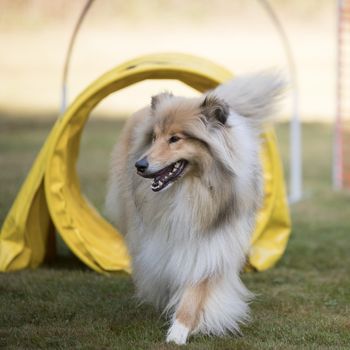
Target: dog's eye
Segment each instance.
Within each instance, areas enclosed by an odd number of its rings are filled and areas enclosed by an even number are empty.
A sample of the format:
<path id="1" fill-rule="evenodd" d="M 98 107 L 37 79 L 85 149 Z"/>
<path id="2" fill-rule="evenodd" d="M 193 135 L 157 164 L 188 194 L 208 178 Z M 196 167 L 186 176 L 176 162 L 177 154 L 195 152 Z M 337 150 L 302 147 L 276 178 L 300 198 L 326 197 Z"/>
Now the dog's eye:
<path id="1" fill-rule="evenodd" d="M 171 143 L 175 143 L 179 141 L 180 139 L 181 138 L 177 136 L 173 136 L 169 138 L 168 142 Z"/>

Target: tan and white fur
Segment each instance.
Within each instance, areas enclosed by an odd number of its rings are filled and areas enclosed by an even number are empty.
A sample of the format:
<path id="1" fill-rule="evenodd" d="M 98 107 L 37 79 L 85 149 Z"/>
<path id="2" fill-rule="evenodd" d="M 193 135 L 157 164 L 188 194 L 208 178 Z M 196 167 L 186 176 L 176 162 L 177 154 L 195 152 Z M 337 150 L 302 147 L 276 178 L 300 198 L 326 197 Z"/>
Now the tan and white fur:
<path id="1" fill-rule="evenodd" d="M 165 93 L 153 97 L 151 105 L 137 112 L 128 120 L 122 135 L 113 152 L 106 206 L 108 216 L 124 235 L 132 258 L 133 277 L 138 297 L 143 301 L 152 303 L 169 316 L 171 324 L 166 337 L 167 342 L 186 344 L 189 335 L 199 332 L 216 335 L 239 332 L 239 324 L 247 321 L 249 317 L 249 302 L 252 296 L 240 279 L 240 273 L 246 261 L 257 212 L 263 199 L 261 166 L 259 152 L 263 122 L 273 111 L 274 103 L 281 93 L 284 83 L 277 74 L 262 73 L 255 75 L 238 77 L 197 98 L 184 98 Z"/>

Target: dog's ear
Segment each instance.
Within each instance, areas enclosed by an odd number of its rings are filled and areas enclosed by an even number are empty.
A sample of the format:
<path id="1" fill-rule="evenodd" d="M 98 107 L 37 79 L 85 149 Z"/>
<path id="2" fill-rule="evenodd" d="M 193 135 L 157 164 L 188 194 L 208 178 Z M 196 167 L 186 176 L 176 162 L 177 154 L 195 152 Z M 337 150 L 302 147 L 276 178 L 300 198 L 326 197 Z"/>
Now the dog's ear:
<path id="1" fill-rule="evenodd" d="M 152 110 L 155 110 L 157 106 L 161 101 L 166 99 L 169 98 L 173 97 L 173 94 L 169 92 L 165 92 L 154 96 L 152 96 L 151 101 L 151 106 Z"/>
<path id="2" fill-rule="evenodd" d="M 229 114 L 229 107 L 227 103 L 214 95 L 207 95 L 204 100 L 201 104 L 200 107 L 202 115 L 204 115 L 208 123 L 225 125 Z"/>

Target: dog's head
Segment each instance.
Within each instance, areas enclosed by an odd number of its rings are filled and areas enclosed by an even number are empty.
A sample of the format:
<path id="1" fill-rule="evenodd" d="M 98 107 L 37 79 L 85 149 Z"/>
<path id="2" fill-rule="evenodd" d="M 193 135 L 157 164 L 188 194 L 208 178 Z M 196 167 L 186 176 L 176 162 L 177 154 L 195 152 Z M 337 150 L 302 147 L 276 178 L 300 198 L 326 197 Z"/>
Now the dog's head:
<path id="1" fill-rule="evenodd" d="M 206 97 L 190 99 L 174 96 L 168 93 L 163 93 L 152 97 L 151 110 L 154 120 L 153 127 L 149 137 L 149 145 L 146 151 L 135 164 L 138 174 L 143 177 L 154 179 L 151 187 L 153 191 L 158 192 L 168 187 L 177 180 L 189 173 L 200 176 L 200 174 L 206 167 L 210 167 L 212 159 L 210 152 L 210 148 L 208 136 L 208 130 L 212 128 L 224 128 L 229 114 L 229 107 L 225 102 L 217 97 L 208 95 Z"/>
<path id="2" fill-rule="evenodd" d="M 239 168 L 243 169 L 242 163 L 256 162 L 255 156 L 252 145 L 258 143 L 258 136 L 262 123 L 273 111 L 274 103 L 280 96 L 285 84 L 279 75 L 259 74 L 235 79 L 226 83 L 198 98 L 187 98 L 174 96 L 168 92 L 153 96 L 149 110 L 151 114 L 150 123 L 151 128 L 146 138 L 146 142 L 142 156 L 136 161 L 135 165 L 140 176 L 153 179 L 151 187 L 153 191 L 157 192 L 167 188 L 176 181 L 190 174 L 200 177 L 214 167 L 221 169 L 219 174 L 239 175 Z"/>

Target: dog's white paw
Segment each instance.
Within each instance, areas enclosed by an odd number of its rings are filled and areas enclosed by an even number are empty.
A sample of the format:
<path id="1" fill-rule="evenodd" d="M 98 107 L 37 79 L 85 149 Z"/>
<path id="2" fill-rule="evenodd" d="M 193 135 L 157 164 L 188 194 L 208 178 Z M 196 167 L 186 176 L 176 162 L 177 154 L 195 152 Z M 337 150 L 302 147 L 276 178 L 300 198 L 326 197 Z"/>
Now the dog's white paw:
<path id="1" fill-rule="evenodd" d="M 189 334 L 189 328 L 188 328 L 181 323 L 176 320 L 175 320 L 171 327 L 169 328 L 166 340 L 166 342 L 173 342 L 179 345 L 183 345 L 186 344 L 187 338 Z"/>

